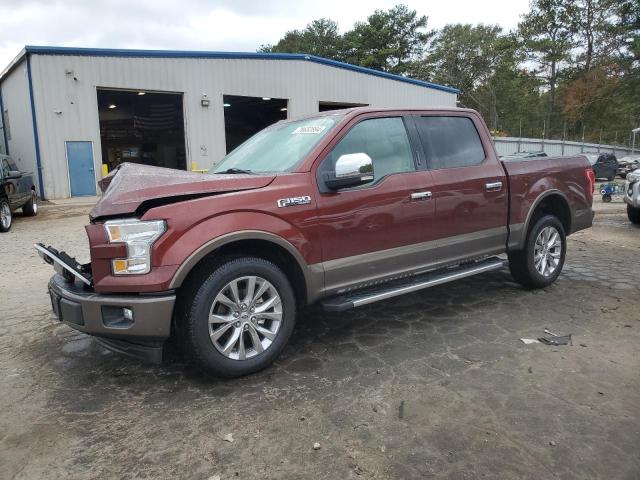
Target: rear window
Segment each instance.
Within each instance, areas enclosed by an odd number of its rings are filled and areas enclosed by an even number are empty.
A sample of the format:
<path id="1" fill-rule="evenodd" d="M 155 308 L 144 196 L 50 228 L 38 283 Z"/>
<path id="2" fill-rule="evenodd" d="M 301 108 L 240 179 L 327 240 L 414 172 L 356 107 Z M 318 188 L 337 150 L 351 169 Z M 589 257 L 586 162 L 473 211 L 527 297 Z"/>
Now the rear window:
<path id="1" fill-rule="evenodd" d="M 416 118 L 419 135 L 431 169 L 455 168 L 476 165 L 483 162 L 485 158 L 485 152 L 478 133 L 472 120 L 466 117 L 424 116 Z"/>

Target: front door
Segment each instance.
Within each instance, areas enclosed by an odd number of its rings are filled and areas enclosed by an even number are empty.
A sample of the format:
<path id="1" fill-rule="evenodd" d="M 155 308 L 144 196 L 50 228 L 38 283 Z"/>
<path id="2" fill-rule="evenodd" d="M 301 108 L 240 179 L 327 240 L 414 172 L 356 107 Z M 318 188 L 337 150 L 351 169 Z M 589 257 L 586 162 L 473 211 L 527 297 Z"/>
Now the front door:
<path id="1" fill-rule="evenodd" d="M 71 196 L 92 196 L 96 194 L 96 186 L 92 142 L 88 141 L 66 141 L 66 148 L 70 190 Z"/>
<path id="2" fill-rule="evenodd" d="M 422 263 L 428 262 L 427 244 L 419 244 L 425 241 L 424 231 L 429 229 L 435 213 L 434 202 L 427 196 L 432 184 L 430 171 L 416 169 L 416 162 L 403 117 L 390 117 L 367 118 L 357 123 L 340 139 L 320 165 L 318 177 L 319 187 L 322 186 L 323 173 L 334 169 L 335 162 L 342 154 L 365 153 L 373 160 L 374 178 L 372 182 L 359 187 L 346 189 L 335 192 L 321 191 L 318 201 L 318 214 L 317 222 L 321 239 L 326 293 L 341 291 L 392 277 L 420 267 Z"/>

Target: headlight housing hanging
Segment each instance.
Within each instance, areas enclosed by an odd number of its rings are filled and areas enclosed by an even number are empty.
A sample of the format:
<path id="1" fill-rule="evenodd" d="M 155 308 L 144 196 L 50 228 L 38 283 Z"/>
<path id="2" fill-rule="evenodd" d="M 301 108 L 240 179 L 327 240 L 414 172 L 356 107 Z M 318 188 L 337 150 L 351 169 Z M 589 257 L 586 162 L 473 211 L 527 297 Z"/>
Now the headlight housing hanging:
<path id="1" fill-rule="evenodd" d="M 166 224 L 164 220 L 143 221 L 136 219 L 123 219 L 121 220 L 112 220 L 105 222 L 104 226 L 110 243 L 116 243 L 121 242 L 126 244 L 127 248 L 127 257 L 125 258 L 111 260 L 112 273 L 116 275 L 147 274 L 151 269 L 151 249 L 153 244 L 166 230 Z"/>

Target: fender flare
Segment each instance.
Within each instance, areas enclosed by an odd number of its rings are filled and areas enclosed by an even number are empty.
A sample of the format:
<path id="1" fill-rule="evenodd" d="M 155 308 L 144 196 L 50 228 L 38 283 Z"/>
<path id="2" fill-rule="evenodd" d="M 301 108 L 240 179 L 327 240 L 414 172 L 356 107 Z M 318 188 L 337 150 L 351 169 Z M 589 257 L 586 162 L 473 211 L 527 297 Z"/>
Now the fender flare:
<path id="1" fill-rule="evenodd" d="M 197 264 L 207 255 L 225 245 L 244 240 L 260 240 L 269 242 L 283 248 L 294 258 L 303 274 L 305 281 L 305 286 L 309 303 L 315 300 L 318 292 L 321 290 L 324 279 L 324 274 L 322 269 L 307 265 L 300 252 L 290 242 L 279 236 L 268 232 L 257 230 L 243 230 L 222 235 L 205 243 L 190 255 L 180 266 L 172 278 L 169 288 L 176 289 L 180 287 L 188 275 Z"/>
<path id="2" fill-rule="evenodd" d="M 527 216 L 523 226 L 521 237 L 515 249 L 518 250 L 522 249 L 526 240 L 527 233 L 529 229 L 531 220 L 535 211 L 545 198 L 554 195 L 560 196 L 565 201 L 570 213 L 570 226 L 572 222 L 573 224 L 574 212 L 570 202 L 566 195 L 561 191 L 557 189 L 551 189 L 540 194 L 532 204 L 527 214 Z M 566 235 L 569 235 L 571 232 L 567 230 Z"/>

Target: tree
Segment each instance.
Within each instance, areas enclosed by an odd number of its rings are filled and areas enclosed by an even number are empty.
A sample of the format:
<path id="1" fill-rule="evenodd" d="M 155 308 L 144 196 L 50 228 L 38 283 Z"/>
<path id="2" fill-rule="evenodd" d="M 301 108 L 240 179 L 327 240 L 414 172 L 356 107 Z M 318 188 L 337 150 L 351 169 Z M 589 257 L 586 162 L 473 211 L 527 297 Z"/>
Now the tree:
<path id="1" fill-rule="evenodd" d="M 547 130 L 551 130 L 551 119 L 556 107 L 556 92 L 561 70 L 570 62 L 572 49 L 574 45 L 574 19 L 576 15 L 576 6 L 573 0 L 533 0 L 531 4 L 531 11 L 524 15 L 518 27 L 521 45 L 529 60 L 534 62 L 538 67 L 535 72 L 544 80 L 549 91 L 549 104 L 547 112 Z"/>
<path id="2" fill-rule="evenodd" d="M 407 74 L 415 61 L 422 57 L 428 42 L 434 33 L 427 31 L 428 18 L 424 16 L 418 16 L 416 10 L 411 10 L 405 5 L 398 5 L 387 11 L 377 10 L 364 21 L 356 23 L 353 30 L 345 33 L 344 38 L 346 50 L 346 60 L 351 63 L 396 74 Z"/>
<path id="3" fill-rule="evenodd" d="M 461 90 L 460 100 L 463 104 L 473 106 L 485 114 L 489 124 L 493 129 L 497 128 L 498 116 L 496 108 L 497 102 L 497 93 L 490 80 L 502 62 L 514 52 L 510 50 L 508 41 L 500 36 L 501 30 L 500 26 L 460 24 L 447 25 L 438 33 L 433 41 L 431 52 L 424 61 L 429 67 L 423 67 L 423 72 L 432 71 L 431 79 L 436 82 L 455 86 Z M 483 85 L 484 100 L 479 100 L 477 89 Z M 422 73 L 418 70 L 414 69 L 418 73 Z"/>
<path id="4" fill-rule="evenodd" d="M 583 70 L 588 71 L 593 67 L 594 63 L 599 64 L 611 58 L 612 54 L 620 49 L 624 36 L 620 34 L 625 30 L 625 23 L 620 21 L 620 8 L 626 3 L 619 0 L 577 0 L 574 15 L 574 28 L 576 41 L 579 51 L 576 60 Z"/>
<path id="5" fill-rule="evenodd" d="M 286 32 L 283 38 L 274 45 L 264 45 L 260 47 L 259 51 L 263 52 L 280 53 L 304 53 L 336 60 L 344 60 L 344 50 L 342 37 L 339 33 L 337 23 L 330 19 L 322 18 L 313 21 L 303 30 L 294 30 Z"/>

